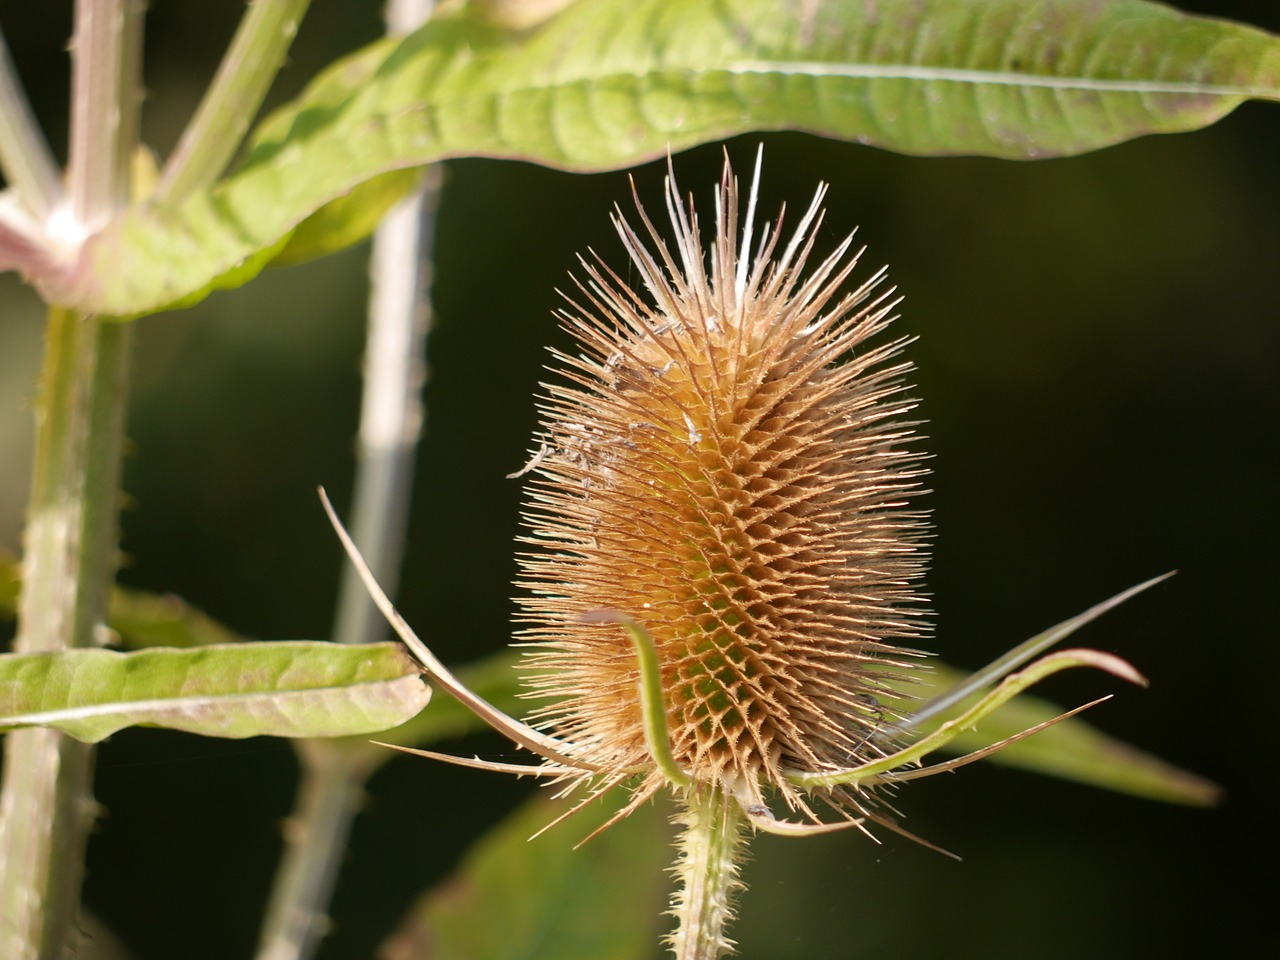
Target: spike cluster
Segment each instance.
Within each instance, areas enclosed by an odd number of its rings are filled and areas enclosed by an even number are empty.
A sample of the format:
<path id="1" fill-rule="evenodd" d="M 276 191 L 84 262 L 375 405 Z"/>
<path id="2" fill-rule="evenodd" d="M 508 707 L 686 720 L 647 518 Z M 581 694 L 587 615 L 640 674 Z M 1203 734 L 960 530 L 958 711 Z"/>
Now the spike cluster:
<path id="1" fill-rule="evenodd" d="M 656 646 L 672 754 L 694 783 L 718 787 L 751 807 L 765 804 L 764 787 L 776 787 L 790 806 L 807 809 L 786 774 L 842 769 L 885 755 L 882 729 L 896 720 L 880 704 L 886 665 L 900 666 L 916 652 L 898 646 L 923 632 L 916 582 L 923 573 L 925 514 L 907 505 L 922 475 L 901 379 L 910 364 L 894 360 L 904 341 L 870 343 L 889 321 L 892 290 L 873 297 L 884 271 L 850 293 L 839 293 L 857 261 L 848 238 L 806 275 L 820 224 L 822 187 L 786 243 L 766 224 L 751 255 L 756 185 L 739 236 L 737 184 L 727 166 L 716 197 L 715 230 L 706 259 L 696 215 L 668 178 L 665 201 L 675 234 L 674 254 L 637 202 L 644 238 L 616 214 L 614 221 L 649 297 L 641 297 L 600 261 L 583 263 L 587 278 L 561 317 L 583 352 L 557 356 L 569 385 L 549 385 L 527 521 L 534 550 L 522 557 L 528 669 L 536 690 L 552 699 L 538 714 L 539 724 L 601 771 L 649 773 L 637 799 L 650 795 L 666 781 L 653 767 L 638 698 L 636 654 L 624 630 L 593 615 L 613 610 L 645 628 Z"/>
<path id="2" fill-rule="evenodd" d="M 325 499 L 334 528 L 378 607 L 435 682 L 487 723 L 542 759 L 541 767 L 456 757 L 405 746 L 396 749 L 474 767 L 591 785 L 590 798 L 625 780 L 637 782 L 631 799 L 610 824 L 668 785 L 675 789 L 682 823 L 670 944 L 677 960 L 716 960 L 733 949 L 726 935 L 747 826 L 793 837 L 876 823 L 907 833 L 868 801 L 867 790 L 957 769 L 1094 705 L 1085 705 L 958 758 L 922 766 L 924 760 L 1040 680 L 1062 670 L 1087 666 L 1145 684 L 1130 664 L 1097 650 L 1044 651 L 1162 577 L 1142 583 L 1026 641 L 962 683 L 901 715 L 888 673 L 910 666 L 926 624 L 916 584 L 923 572 L 926 515 L 911 505 L 923 474 L 901 381 L 910 366 L 896 359 L 904 340 L 874 343 L 895 304 L 890 291 L 874 296 L 882 272 L 849 294 L 839 293 L 854 267 L 850 237 L 806 274 L 821 221 L 822 188 L 786 243 L 767 225 L 752 248 L 759 166 L 739 231 L 737 186 L 726 164 L 707 259 L 691 201 L 686 207 L 669 177 L 665 201 L 675 235 L 674 254 L 637 203 L 644 235 L 614 218 L 648 298 L 635 292 L 601 261 L 585 262 L 579 298 L 561 316 L 582 352 L 558 357 L 569 385 L 547 386 L 541 447 L 521 474 L 535 470 L 522 566 L 525 663 L 534 693 L 548 698 L 530 724 L 509 716 L 461 683 L 399 616 Z M 767 802 L 778 795 L 800 819 L 777 819 Z M 811 807 L 815 795 L 829 801 L 834 820 Z M 954 710 L 958 713 L 931 731 L 927 722 Z"/>

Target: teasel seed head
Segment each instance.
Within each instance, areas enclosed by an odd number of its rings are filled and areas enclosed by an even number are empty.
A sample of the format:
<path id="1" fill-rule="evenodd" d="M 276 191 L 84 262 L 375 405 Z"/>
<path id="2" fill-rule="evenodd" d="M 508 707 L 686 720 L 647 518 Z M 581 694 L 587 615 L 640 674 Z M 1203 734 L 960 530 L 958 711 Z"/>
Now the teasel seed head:
<path id="1" fill-rule="evenodd" d="M 880 340 L 897 300 L 881 287 L 883 270 L 848 293 L 845 285 L 858 260 L 849 237 L 810 270 L 822 218 L 823 187 L 784 242 L 782 219 L 753 239 L 757 178 L 740 224 L 738 185 L 727 163 L 716 197 L 714 228 L 706 254 L 692 199 L 685 205 L 671 176 L 666 181 L 666 205 L 675 239 L 670 247 L 638 202 L 639 232 L 618 211 L 613 219 L 644 291 L 635 291 L 599 258 L 581 263 L 586 276 L 560 316 L 581 352 L 556 354 L 565 381 L 548 385 L 523 539 L 535 549 L 521 557 L 527 669 L 535 690 L 551 699 L 536 715 L 541 728 L 576 748 L 576 756 L 616 777 L 646 772 L 638 796 L 650 796 L 668 779 L 652 763 L 639 698 L 637 657 L 626 631 L 599 612 L 612 611 L 647 631 L 656 650 L 672 756 L 693 783 L 721 789 L 747 806 L 763 806 L 774 787 L 791 806 L 809 811 L 787 774 L 848 768 L 885 755 L 884 730 L 896 720 L 881 703 L 887 671 L 911 665 L 926 624 L 918 584 L 925 567 L 926 512 L 913 505 L 923 474 L 902 379 L 911 366 L 897 357 L 906 339 Z M 835 800 L 862 809 L 856 792 L 836 790 Z"/>
<path id="2" fill-rule="evenodd" d="M 705 259 L 697 216 L 668 177 L 665 202 L 676 240 L 670 248 L 637 201 L 641 232 L 614 218 L 644 292 L 636 292 L 601 260 L 583 261 L 585 277 L 561 318 L 581 350 L 557 356 L 565 381 L 546 387 L 540 448 L 518 476 L 533 471 L 522 567 L 525 662 L 533 694 L 548 698 L 529 723 L 509 716 L 459 681 L 399 615 L 324 497 L 331 521 L 374 601 L 435 683 L 512 741 L 543 758 L 540 766 L 455 757 L 401 745 L 395 749 L 469 766 L 593 786 L 585 802 L 625 780 L 638 785 L 612 824 L 669 784 L 676 791 L 681 830 L 672 911 L 679 921 L 668 942 L 678 960 L 716 960 L 733 949 L 727 935 L 747 827 L 797 837 L 876 822 L 905 834 L 871 790 L 957 769 L 1102 701 L 1097 700 L 957 758 L 921 766 L 926 759 L 1040 680 L 1066 669 L 1088 666 L 1145 685 L 1125 660 L 1091 649 L 1044 652 L 1105 612 L 1169 576 L 1150 579 L 1040 633 L 922 705 L 902 695 L 903 672 L 921 666 L 914 646 L 928 631 L 918 584 L 924 570 L 928 515 L 914 504 L 923 472 L 903 381 L 911 366 L 897 358 L 906 340 L 881 340 L 896 301 L 881 285 L 883 270 L 849 293 L 841 293 L 857 260 L 850 237 L 812 268 L 823 188 L 783 244 L 780 221 L 754 237 L 759 161 L 740 226 L 737 184 L 727 163 L 716 197 L 714 232 Z M 768 802 L 778 795 L 801 819 L 777 819 Z M 825 798 L 836 817 L 814 810 L 813 796 Z M 953 710 L 957 714 L 930 731 L 930 722 Z"/>

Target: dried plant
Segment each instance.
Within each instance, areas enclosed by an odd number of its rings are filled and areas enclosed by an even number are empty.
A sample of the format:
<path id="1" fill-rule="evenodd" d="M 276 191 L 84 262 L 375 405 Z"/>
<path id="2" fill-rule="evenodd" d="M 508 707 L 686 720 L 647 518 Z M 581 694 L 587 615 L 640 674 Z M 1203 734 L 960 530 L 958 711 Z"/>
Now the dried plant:
<path id="1" fill-rule="evenodd" d="M 565 381 L 548 387 L 539 447 L 520 474 L 532 473 L 521 600 L 528 688 L 545 701 L 526 724 L 505 715 L 462 686 L 414 635 L 366 573 L 370 591 L 434 679 L 513 740 L 544 758 L 538 767 L 413 752 L 487 769 L 543 776 L 593 797 L 622 784 L 633 791 L 617 820 L 668 787 L 681 807 L 673 952 L 684 960 L 720 957 L 733 946 L 726 934 L 746 827 L 796 836 L 877 824 L 905 834 L 883 796 L 891 785 L 971 762 L 1011 741 L 925 768 L 920 761 L 1037 680 L 1066 667 L 1088 665 L 1143 683 L 1128 663 L 1094 650 L 1049 654 L 1018 674 L 1006 674 L 1147 583 L 1039 636 L 940 699 L 921 705 L 902 690 L 924 665 L 915 646 L 928 627 L 917 585 L 925 568 L 926 515 L 914 502 L 923 474 L 904 386 L 903 338 L 876 343 L 896 303 L 892 290 L 876 293 L 885 272 L 842 294 L 857 259 L 849 236 L 810 271 L 825 188 L 821 188 L 784 243 L 781 216 L 755 234 L 758 165 L 740 226 L 738 185 L 727 163 L 716 197 L 715 229 L 706 258 L 693 202 L 683 203 L 672 175 L 665 186 L 674 252 L 636 201 L 643 235 L 617 214 L 614 222 L 649 298 L 637 293 L 600 259 L 582 261 L 586 276 L 561 318 L 583 352 L 557 355 Z M 919 723 L 1004 677 L 996 688 L 931 735 L 918 734 Z"/>

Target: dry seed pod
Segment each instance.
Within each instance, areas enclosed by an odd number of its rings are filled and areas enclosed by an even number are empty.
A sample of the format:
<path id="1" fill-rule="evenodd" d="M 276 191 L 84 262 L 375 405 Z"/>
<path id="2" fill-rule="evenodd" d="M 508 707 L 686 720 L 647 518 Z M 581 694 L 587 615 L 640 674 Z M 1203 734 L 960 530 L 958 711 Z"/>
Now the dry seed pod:
<path id="1" fill-rule="evenodd" d="M 822 189 L 785 243 L 767 226 L 751 254 L 757 181 L 753 182 L 739 239 L 737 186 L 727 165 L 717 196 L 715 233 L 705 262 L 696 217 L 668 179 L 667 209 L 677 237 L 673 255 L 641 208 L 645 241 L 618 216 L 614 219 L 649 298 L 636 293 L 602 263 L 584 264 L 588 278 L 563 318 L 583 352 L 559 357 L 570 385 L 549 386 L 540 448 L 521 474 L 534 472 L 523 568 L 526 663 L 534 691 L 551 698 L 536 716 L 540 729 L 507 715 L 458 681 L 395 611 L 325 499 L 331 521 L 375 602 L 434 682 L 515 743 L 542 757 L 542 766 L 453 757 L 406 746 L 397 749 L 468 766 L 590 785 L 589 799 L 626 779 L 636 788 L 615 822 L 668 784 L 674 790 L 680 825 L 670 946 L 678 960 L 716 960 L 733 949 L 727 935 L 747 827 L 797 837 L 876 822 L 904 834 L 883 805 L 869 810 L 867 790 L 956 769 L 1101 702 L 1086 704 L 955 759 L 920 764 L 1041 679 L 1066 669 L 1090 666 L 1143 685 L 1142 675 L 1116 656 L 1086 649 L 1044 651 L 1164 576 L 1153 578 L 1043 632 L 905 716 L 892 711 L 888 673 L 920 665 L 909 647 L 925 630 L 916 583 L 923 573 L 926 515 L 911 505 L 922 473 L 901 379 L 910 366 L 894 359 L 904 342 L 874 343 L 894 304 L 887 293 L 871 298 L 881 274 L 846 296 L 838 292 L 856 263 L 847 240 L 805 276 L 819 226 Z M 802 816 L 777 820 L 766 801 L 777 794 Z M 815 795 L 829 800 L 836 815 L 829 823 L 810 804 Z M 957 713 L 931 732 L 926 720 Z"/>
<path id="2" fill-rule="evenodd" d="M 583 352 L 556 356 L 569 383 L 546 386 L 540 450 L 527 469 L 535 473 L 526 518 L 532 550 L 521 557 L 527 668 L 537 691 L 553 699 L 537 714 L 540 726 L 611 780 L 646 771 L 636 802 L 656 792 L 668 779 L 653 764 L 637 695 L 638 665 L 632 642 L 616 622 L 599 622 L 600 611 L 615 611 L 645 628 L 656 647 L 672 754 L 693 783 L 721 788 L 748 806 L 762 806 L 771 785 L 794 807 L 809 810 L 787 774 L 849 768 L 893 750 L 881 732 L 896 720 L 880 706 L 886 665 L 908 665 L 924 626 L 916 584 L 924 569 L 925 514 L 907 501 L 919 492 L 921 470 L 901 380 L 910 365 L 895 359 L 904 341 L 875 342 L 895 304 L 890 290 L 873 297 L 883 270 L 852 292 L 840 293 L 857 260 L 848 238 L 807 274 L 821 220 L 821 189 L 789 237 L 766 224 L 752 252 L 756 183 L 740 228 L 738 186 L 726 162 L 709 251 L 705 253 L 696 215 L 668 177 L 665 202 L 676 237 L 672 251 L 637 201 L 643 237 L 618 214 L 613 218 L 648 297 L 634 291 L 600 260 L 582 263 L 587 277 L 561 317 Z M 836 790 L 837 805 L 863 809 L 854 791 Z"/>

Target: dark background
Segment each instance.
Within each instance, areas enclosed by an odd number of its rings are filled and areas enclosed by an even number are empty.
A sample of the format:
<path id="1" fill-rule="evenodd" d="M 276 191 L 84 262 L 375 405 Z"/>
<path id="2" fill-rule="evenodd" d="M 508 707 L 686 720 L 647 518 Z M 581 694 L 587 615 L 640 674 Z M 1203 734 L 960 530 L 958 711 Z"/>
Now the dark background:
<path id="1" fill-rule="evenodd" d="M 910 828 L 966 858 L 958 864 L 892 836 L 878 847 L 857 836 L 755 842 L 736 933 L 746 960 L 869 956 L 1021 958 L 1259 956 L 1274 948 L 1275 771 L 1268 732 L 1277 708 L 1275 496 L 1280 240 L 1280 116 L 1275 105 L 1246 105 L 1209 131 L 1142 140 L 1081 158 L 1030 163 L 972 159 L 914 159 L 800 135 L 747 136 L 728 145 L 740 170 L 765 142 L 764 211 L 806 203 L 818 181 L 830 181 L 825 246 L 859 225 L 867 272 L 885 262 L 906 298 L 898 331 L 920 336 L 911 352 L 932 454 L 937 547 L 929 583 L 939 616 L 934 648 L 956 666 L 977 666 L 1023 638 L 1147 577 L 1176 567 L 1180 575 L 1090 627 L 1081 642 L 1124 655 L 1153 680 L 1145 692 L 1093 675 L 1057 679 L 1046 691 L 1065 703 L 1117 691 L 1091 718 L 1097 725 L 1226 785 L 1227 802 L 1212 812 L 1163 806 L 984 765 L 913 785 L 899 797 Z M 341 558 L 313 493 L 319 482 L 346 504 L 357 415 L 367 247 L 319 263 L 275 272 L 184 312 L 139 321 L 125 490 L 123 583 L 181 595 L 238 630 L 261 639 L 326 637 Z M 577 252 L 592 246 L 617 265 L 625 259 L 607 221 L 612 203 L 627 203 L 626 174 L 571 175 L 515 163 L 476 160 L 447 163 L 440 215 L 427 433 L 421 454 L 400 607 L 446 661 L 466 661 L 506 644 L 520 484 L 503 478 L 526 460 L 545 345 L 563 341 L 550 316 Z M 105 811 L 90 846 L 86 903 L 143 960 L 250 957 L 295 779 L 292 749 L 282 741 L 221 742 L 156 731 L 128 731 L 100 749 L 96 793 Z M 472 836 L 530 789 L 502 778 L 400 759 L 376 776 L 342 879 L 325 960 L 365 958 L 416 893 L 447 873 Z M 162 154 L 170 148 L 243 8 L 230 0 L 157 0 L 148 20 L 146 140 Z M 17 548 L 29 456 L 29 403 L 39 365 L 40 309 L 33 296 L 9 279 L 0 289 L 0 546 Z M 69 4 L 0 3 L 0 22 L 52 138 L 65 130 Z M 326 61 L 379 33 L 380 3 L 316 0 L 277 92 L 291 96 Z M 722 147 L 714 144 L 675 158 L 682 185 L 709 201 Z M 1276 4 L 1201 2 L 1190 6 L 1280 31 Z M 642 195 L 657 203 L 663 170 L 656 164 L 635 171 Z"/>

